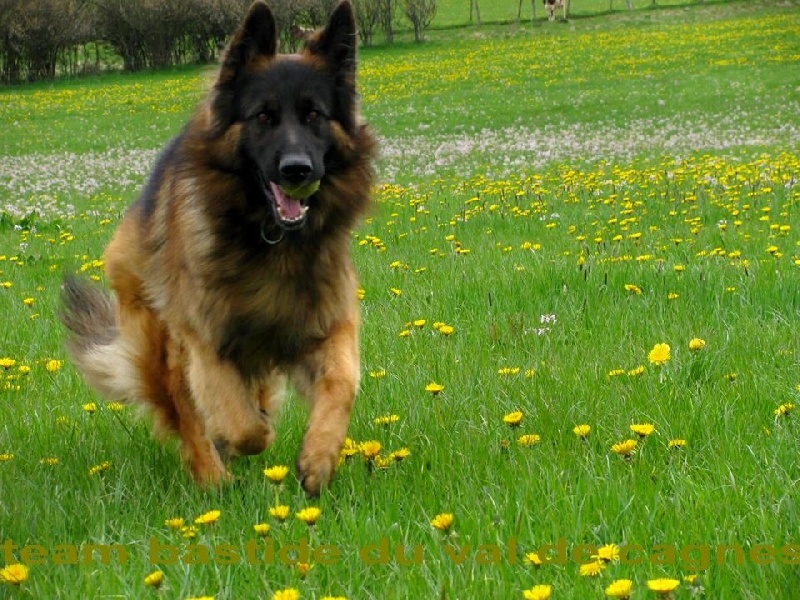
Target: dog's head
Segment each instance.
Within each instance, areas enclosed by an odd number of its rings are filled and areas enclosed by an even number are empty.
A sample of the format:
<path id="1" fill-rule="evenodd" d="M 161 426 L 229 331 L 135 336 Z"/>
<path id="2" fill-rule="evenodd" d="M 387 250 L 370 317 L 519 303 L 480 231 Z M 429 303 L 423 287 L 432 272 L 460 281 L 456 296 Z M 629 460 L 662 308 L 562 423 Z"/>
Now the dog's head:
<path id="1" fill-rule="evenodd" d="M 356 32 L 353 12 L 348 0 L 343 0 L 333 12 L 325 28 L 308 38 L 302 52 L 290 55 L 278 54 L 278 35 L 274 17 L 267 5 L 259 1 L 253 4 L 227 49 L 212 96 L 212 135 L 235 138 L 239 163 L 252 179 L 271 208 L 276 225 L 285 230 L 299 229 L 306 223 L 308 210 L 313 211 L 318 200 L 317 191 L 335 172 L 348 148 L 359 134 L 355 80 L 356 56 Z"/>

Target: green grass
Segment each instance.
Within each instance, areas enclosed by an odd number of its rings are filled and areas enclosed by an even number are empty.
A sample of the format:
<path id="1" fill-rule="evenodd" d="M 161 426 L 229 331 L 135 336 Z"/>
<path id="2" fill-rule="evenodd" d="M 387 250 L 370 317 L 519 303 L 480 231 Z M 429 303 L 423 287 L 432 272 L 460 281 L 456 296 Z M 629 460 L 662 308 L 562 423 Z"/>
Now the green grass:
<path id="1" fill-rule="evenodd" d="M 0 308 L 6 325 L 0 343 L 0 407 L 0 539 L 18 547 L 0 562 L 30 562 L 30 576 L 19 588 L 0 584 L 0 598 L 269 598 L 278 589 L 296 587 L 304 598 L 518 598 L 535 584 L 553 584 L 553 598 L 601 598 L 611 580 L 631 578 L 636 599 L 651 597 L 646 580 L 696 574 L 707 598 L 794 599 L 800 562 L 797 411 L 781 417 L 774 411 L 800 397 L 800 279 L 798 106 L 800 13 L 793 4 L 736 4 L 623 14 L 550 27 L 508 25 L 434 32 L 426 45 L 401 44 L 362 52 L 363 111 L 379 134 L 383 151 L 375 209 L 354 240 L 353 252 L 363 288 L 362 385 L 349 433 L 355 441 L 380 440 L 383 454 L 408 447 L 411 456 L 385 470 L 369 469 L 358 455 L 342 467 L 331 489 L 317 501 L 308 501 L 291 475 L 279 491 L 261 474 L 265 466 L 294 463 L 306 419 L 300 402 L 289 402 L 280 419 L 278 441 L 263 455 L 233 462 L 236 485 L 213 491 L 197 490 L 182 469 L 174 443 L 157 444 L 133 409 L 111 410 L 91 392 L 65 357 L 57 316 L 59 284 L 65 272 L 80 271 L 102 280 L 102 253 L 125 207 L 136 195 L 157 147 L 178 130 L 208 82 L 208 70 L 184 69 L 159 74 L 117 75 L 0 90 L 0 165 Z M 247 547 L 263 544 L 251 526 L 266 521 L 275 552 L 308 540 L 314 566 L 304 579 L 279 556 L 269 564 L 248 564 Z M 609 542 L 637 550 L 595 578 L 581 577 L 571 551 Z M 173 517 L 192 519 L 216 508 L 220 519 L 189 540 L 163 523 Z M 281 525 L 267 513 L 279 501 L 295 512 L 313 504 L 323 511 L 313 530 L 293 517 Z M 630 437 L 633 422 L 656 426 L 629 461 L 612 454 L 611 445 Z M 523 554 L 564 541 L 568 559 L 539 567 L 523 564 Z M 64 565 L 90 544 L 118 544 L 128 555 Z M 178 549 L 173 564 L 150 559 L 151 539 Z M 451 536 L 434 530 L 429 521 L 443 511 L 456 515 Z M 647 355 L 657 342 L 671 345 L 671 359 L 659 367 Z M 165 573 L 161 592 L 144 588 L 144 576 L 159 568 Z M 518 430 L 505 425 L 502 417 L 518 409 L 525 415 Z M 421 564 L 403 564 L 394 553 L 399 544 L 408 559 L 421 552 Z M 585 422 L 593 427 L 587 440 L 578 439 L 572 428 Z M 319 549 L 327 544 L 340 554 L 326 566 Z M 525 448 L 516 439 L 529 432 L 542 438 Z M 675 597 L 688 598 L 701 590 L 682 584 Z M 384 427 L 373 420 L 391 413 L 400 420 Z M 445 387 L 435 398 L 424 389 L 433 381 Z M 439 321 L 455 328 L 448 337 L 432 327 Z M 693 337 L 707 341 L 699 352 L 687 347 Z M 671 439 L 688 440 L 683 450 L 667 448 Z M 742 546 L 742 561 L 725 545 Z M 388 559 L 376 546 L 387 540 Z"/>

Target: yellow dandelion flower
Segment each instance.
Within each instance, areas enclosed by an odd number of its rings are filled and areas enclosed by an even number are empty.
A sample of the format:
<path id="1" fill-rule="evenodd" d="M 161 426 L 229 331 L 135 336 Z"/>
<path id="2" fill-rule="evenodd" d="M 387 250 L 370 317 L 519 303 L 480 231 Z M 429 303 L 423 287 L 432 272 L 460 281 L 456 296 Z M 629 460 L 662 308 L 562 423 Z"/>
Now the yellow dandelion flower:
<path id="1" fill-rule="evenodd" d="M 605 568 L 605 563 L 599 559 L 595 561 L 591 562 L 580 565 L 579 572 L 580 576 L 589 577 L 594 577 L 599 575 Z"/>
<path id="2" fill-rule="evenodd" d="M 314 525 L 317 521 L 322 513 L 320 509 L 315 506 L 309 506 L 299 511 L 295 516 L 300 520 L 307 525 Z"/>
<path id="3" fill-rule="evenodd" d="M 630 456 L 635 450 L 638 444 L 637 440 L 629 439 L 624 441 L 614 444 L 611 449 L 615 454 L 626 457 Z"/>
<path id="4" fill-rule="evenodd" d="M 63 365 L 63 361 L 54 359 L 51 359 L 46 362 L 45 366 L 47 371 L 51 372 L 55 372 L 61 369 Z"/>
<path id="5" fill-rule="evenodd" d="M 289 506 L 283 505 L 279 505 L 269 509 L 269 514 L 274 518 L 282 522 L 286 520 L 290 514 L 290 510 Z"/>
<path id="6" fill-rule="evenodd" d="M 14 585 L 20 585 L 28 579 L 29 575 L 29 568 L 25 565 L 18 563 L 14 563 L 0 569 L 0 581 L 7 584 Z"/>
<path id="7" fill-rule="evenodd" d="M 31 367 L 27 365 L 21 365 L 18 367 L 18 371 L 23 375 L 28 375 L 31 371 Z"/>
<path id="8" fill-rule="evenodd" d="M 324 596 L 320 599 L 323 600 L 347 600 L 345 596 Z"/>
<path id="9" fill-rule="evenodd" d="M 60 460 L 56 457 L 45 457 L 40 460 L 40 464 L 46 465 L 49 466 L 54 466 L 59 464 Z"/>
<path id="10" fill-rule="evenodd" d="M 263 537 L 269 534 L 270 529 L 270 525 L 265 523 L 261 523 L 253 525 L 254 532 L 258 535 Z"/>
<path id="11" fill-rule="evenodd" d="M 647 356 L 651 363 L 657 365 L 662 365 L 667 363 L 671 359 L 670 346 L 665 343 L 656 343 Z"/>
<path id="12" fill-rule="evenodd" d="M 597 554 L 591 558 L 593 558 L 607 562 L 615 562 L 619 560 L 619 546 L 613 544 L 607 544 L 598 548 Z"/>
<path id="13" fill-rule="evenodd" d="M 322 513 L 320 509 L 315 506 L 308 506 L 300 511 L 295 515 L 298 519 L 304 523 L 309 526 L 314 525 L 317 521 Z"/>
<path id="14" fill-rule="evenodd" d="M 369 440 L 371 441 L 362 442 L 359 446 L 359 450 L 362 455 L 366 460 L 370 460 L 375 458 L 379 454 L 382 447 L 381 443 L 376 440 Z"/>
<path id="15" fill-rule="evenodd" d="M 396 297 L 398 297 L 402 295 L 402 290 L 401 290 L 397 288 L 390 288 L 390 293 Z"/>
<path id="16" fill-rule="evenodd" d="M 276 465 L 271 467 L 270 467 L 263 470 L 263 473 L 267 478 L 271 482 L 275 484 L 281 484 L 289 472 L 289 467 L 284 465 Z"/>
<path id="17" fill-rule="evenodd" d="M 625 284 L 624 289 L 628 292 L 634 295 L 641 295 L 642 291 L 640 287 L 634 284 Z"/>
<path id="18" fill-rule="evenodd" d="M 630 430 L 641 438 L 644 438 L 650 435 L 655 431 L 655 427 L 651 424 L 633 424 L 630 426 Z"/>
<path id="19" fill-rule="evenodd" d="M 22 301 L 25 306 L 31 306 L 33 305 L 35 301 L 34 298 L 30 297 L 26 297 Z"/>
<path id="20" fill-rule="evenodd" d="M 511 376 L 516 375 L 522 370 L 518 367 L 503 367 L 498 370 L 498 374 L 502 376 Z"/>
<path id="21" fill-rule="evenodd" d="M 774 414 L 779 417 L 788 417 L 795 408 L 795 403 L 785 403 L 780 405 L 777 409 L 774 410 Z"/>
<path id="22" fill-rule="evenodd" d="M 669 440 L 668 445 L 669 448 L 677 449 L 681 449 L 682 448 L 688 444 L 687 440 L 683 439 L 671 439 L 673 440 Z"/>
<path id="23" fill-rule="evenodd" d="M 411 452 L 408 448 L 401 448 L 397 450 L 390 453 L 389 457 L 393 459 L 394 461 L 399 462 L 410 456 Z"/>
<path id="24" fill-rule="evenodd" d="M 97 406 L 95 402 L 91 402 L 82 405 L 82 409 L 86 412 L 90 414 L 92 414 L 97 411 Z"/>
<path id="25" fill-rule="evenodd" d="M 541 440 L 541 436 L 537 434 L 524 434 L 517 439 L 517 443 L 522 446 L 528 446 L 538 444 Z"/>
<path id="26" fill-rule="evenodd" d="M 551 598 L 552 590 L 552 586 L 539 584 L 541 585 L 536 585 L 527 590 L 523 590 L 523 598 L 526 600 L 548 600 Z"/>
<path id="27" fill-rule="evenodd" d="M 572 430 L 574 434 L 580 438 L 585 439 L 590 435 L 591 430 L 591 426 L 587 424 L 576 425 Z"/>
<path id="28" fill-rule="evenodd" d="M 413 321 L 413 325 L 418 328 L 421 328 L 425 326 L 427 322 L 427 320 L 423 319 L 418 319 Z"/>
<path id="29" fill-rule="evenodd" d="M 183 538 L 187 539 L 191 539 L 195 538 L 198 532 L 198 528 L 193 525 L 185 525 L 180 528 L 180 532 Z"/>
<path id="30" fill-rule="evenodd" d="M 454 514 L 450 513 L 440 513 L 433 518 L 430 523 L 432 527 L 441 531 L 445 533 L 449 532 L 453 524 L 454 520 Z"/>
<path id="31" fill-rule="evenodd" d="M 188 598 L 185 600 L 215 600 L 215 596 L 202 596 L 198 597 L 194 597 Z"/>
<path id="32" fill-rule="evenodd" d="M 620 579 L 614 581 L 606 587 L 605 594 L 607 597 L 616 598 L 623 600 L 627 600 L 631 596 L 633 583 L 631 579 Z"/>
<path id="33" fill-rule="evenodd" d="M 301 578 L 305 578 L 308 573 L 309 573 L 313 566 L 312 564 L 301 562 L 297 562 L 295 565 L 296 570 Z"/>
<path id="34" fill-rule="evenodd" d="M 503 417 L 503 422 L 511 427 L 516 427 L 520 425 L 522 421 L 524 416 L 521 411 L 514 411 L 507 414 Z"/>
<path id="35" fill-rule="evenodd" d="M 688 584 L 693 585 L 695 585 L 698 580 L 698 575 L 696 574 L 690 574 L 692 575 L 687 575 L 683 577 L 683 581 Z"/>
<path id="36" fill-rule="evenodd" d="M 400 332 L 399 332 L 398 336 L 402 338 L 408 337 L 412 335 L 412 333 L 409 329 L 405 329 Z"/>
<path id="37" fill-rule="evenodd" d="M 164 575 L 162 571 L 157 570 L 151 573 L 144 578 L 144 582 L 145 586 L 158 588 L 163 584 Z"/>
<path id="38" fill-rule="evenodd" d="M 105 461 L 101 463 L 90 468 L 89 475 L 95 475 L 104 471 L 111 467 L 111 461 Z"/>
<path id="39" fill-rule="evenodd" d="M 385 369 L 381 369 L 379 370 L 370 371 L 368 375 L 372 378 L 378 379 L 386 377 L 387 373 Z"/>
<path id="40" fill-rule="evenodd" d="M 0 455 L 0 462 L 6 462 L 14 459 L 14 454 L 8 453 L 3 453 L 1 454 Z"/>
<path id="41" fill-rule="evenodd" d="M 691 351 L 698 351 L 704 348 L 706 344 L 705 340 L 698 338 L 692 338 L 689 342 L 688 346 Z"/>
<path id="42" fill-rule="evenodd" d="M 432 382 L 425 386 L 425 390 L 435 396 L 442 392 L 444 390 L 444 386 L 434 382 Z"/>
<path id="43" fill-rule="evenodd" d="M 2 357 L 4 358 L 0 358 L 0 368 L 7 369 L 9 369 L 16 365 L 17 360 L 7 357 Z"/>
<path id="44" fill-rule="evenodd" d="M 375 418 L 373 422 L 377 425 L 387 425 L 398 422 L 400 419 L 399 415 L 393 414 L 381 416 Z"/>
<path id="45" fill-rule="evenodd" d="M 211 510 L 197 517 L 194 521 L 195 524 L 210 524 L 214 523 L 218 520 L 221 515 L 221 510 Z"/>
<path id="46" fill-rule="evenodd" d="M 183 518 L 175 517 L 165 520 L 164 525 L 169 528 L 180 529 L 184 526 L 185 522 Z"/>
<path id="47" fill-rule="evenodd" d="M 107 404 L 107 407 L 110 411 L 115 412 L 119 412 L 123 411 L 126 407 L 126 405 L 120 402 L 111 402 Z"/>
<path id="48" fill-rule="evenodd" d="M 609 371 L 607 375 L 610 378 L 617 377 L 625 374 L 626 371 L 623 369 L 614 369 L 610 371 Z"/>
<path id="49" fill-rule="evenodd" d="M 383 457 L 379 455 L 373 459 L 374 466 L 379 469 L 388 469 L 394 462 L 394 458 L 391 456 Z"/>
<path id="50" fill-rule="evenodd" d="M 299 600 L 300 596 L 299 591 L 293 588 L 289 588 L 277 591 L 272 595 L 272 600 Z"/>
<path id="51" fill-rule="evenodd" d="M 680 585 L 680 581 L 676 579 L 662 578 L 651 580 L 646 581 L 648 589 L 655 592 L 660 595 L 666 595 L 672 592 Z"/>
<path id="52" fill-rule="evenodd" d="M 673 292 L 669 292 L 667 297 L 669 301 L 670 300 L 675 300 L 679 298 L 679 294 Z"/>
<path id="53" fill-rule="evenodd" d="M 633 377 L 638 376 L 643 374 L 646 370 L 644 365 L 640 365 L 630 370 L 627 373 L 628 376 Z"/>
<path id="54" fill-rule="evenodd" d="M 350 458 L 359 452 L 359 447 L 357 443 L 353 440 L 351 438 L 347 437 L 340 451 L 340 456 L 344 458 Z"/>
<path id="55" fill-rule="evenodd" d="M 455 330 L 453 326 L 442 324 L 438 329 L 439 333 L 445 336 L 449 336 L 453 334 Z"/>
<path id="56" fill-rule="evenodd" d="M 541 558 L 537 552 L 529 552 L 524 555 L 523 560 L 524 564 L 537 567 L 543 564 Z"/>

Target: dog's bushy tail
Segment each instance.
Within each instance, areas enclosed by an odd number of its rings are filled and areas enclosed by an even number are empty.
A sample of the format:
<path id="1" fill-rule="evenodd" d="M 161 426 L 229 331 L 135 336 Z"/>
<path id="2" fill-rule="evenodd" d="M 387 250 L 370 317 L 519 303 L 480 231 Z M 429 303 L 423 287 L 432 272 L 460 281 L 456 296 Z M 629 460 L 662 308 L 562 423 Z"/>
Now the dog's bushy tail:
<path id="1" fill-rule="evenodd" d="M 91 387 L 110 400 L 130 400 L 134 394 L 133 359 L 130 349 L 126 348 L 116 322 L 114 296 L 102 289 L 74 276 L 67 276 L 62 287 L 62 307 L 60 318 L 68 332 L 66 347 L 73 362 L 86 378 Z"/>

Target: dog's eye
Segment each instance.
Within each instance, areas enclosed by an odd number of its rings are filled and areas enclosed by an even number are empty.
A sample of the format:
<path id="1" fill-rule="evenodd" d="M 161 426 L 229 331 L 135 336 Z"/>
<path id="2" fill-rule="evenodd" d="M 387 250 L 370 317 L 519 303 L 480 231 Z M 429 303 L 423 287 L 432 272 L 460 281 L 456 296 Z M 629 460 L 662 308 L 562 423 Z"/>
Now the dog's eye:
<path id="1" fill-rule="evenodd" d="M 261 122 L 267 125 L 272 125 L 274 120 L 272 116 L 266 112 L 260 112 L 257 116 L 260 122 Z"/>
<path id="2" fill-rule="evenodd" d="M 306 122 L 308 123 L 312 123 L 318 120 L 320 116 L 319 112 L 315 110 L 312 110 L 307 113 L 306 118 Z"/>

